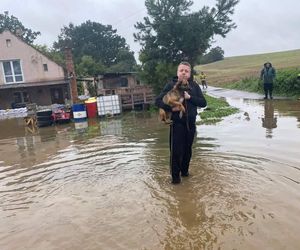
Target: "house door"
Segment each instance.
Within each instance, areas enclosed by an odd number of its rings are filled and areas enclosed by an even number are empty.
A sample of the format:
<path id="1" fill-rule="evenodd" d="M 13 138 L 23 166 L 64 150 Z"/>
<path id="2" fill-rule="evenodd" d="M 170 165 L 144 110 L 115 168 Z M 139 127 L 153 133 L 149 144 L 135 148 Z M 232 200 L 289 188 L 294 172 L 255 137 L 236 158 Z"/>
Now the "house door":
<path id="1" fill-rule="evenodd" d="M 50 89 L 51 93 L 51 99 L 53 105 L 55 103 L 60 104 L 64 104 L 63 92 L 62 88 L 52 88 Z"/>

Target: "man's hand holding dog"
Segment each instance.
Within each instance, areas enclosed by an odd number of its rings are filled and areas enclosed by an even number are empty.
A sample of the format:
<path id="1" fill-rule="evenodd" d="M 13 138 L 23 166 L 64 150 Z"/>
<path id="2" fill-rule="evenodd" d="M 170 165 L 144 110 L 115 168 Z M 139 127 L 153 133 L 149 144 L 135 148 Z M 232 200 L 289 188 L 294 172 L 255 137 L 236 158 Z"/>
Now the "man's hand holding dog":
<path id="1" fill-rule="evenodd" d="M 184 91 L 184 99 L 188 100 L 192 97 L 186 92 L 188 91 Z"/>
<path id="2" fill-rule="evenodd" d="M 172 111 L 175 112 L 181 111 L 180 107 L 178 106 L 176 106 L 172 108 Z"/>

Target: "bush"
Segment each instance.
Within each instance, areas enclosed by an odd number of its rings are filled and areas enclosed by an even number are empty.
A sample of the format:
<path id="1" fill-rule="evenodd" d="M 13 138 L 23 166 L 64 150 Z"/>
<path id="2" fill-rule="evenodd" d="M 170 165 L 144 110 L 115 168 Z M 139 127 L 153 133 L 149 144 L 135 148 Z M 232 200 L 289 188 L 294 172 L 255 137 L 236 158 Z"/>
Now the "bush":
<path id="1" fill-rule="evenodd" d="M 274 92 L 281 94 L 290 95 L 296 95 L 300 94 L 300 82 L 297 78 L 297 76 L 300 72 L 300 70 L 298 69 L 285 69 L 287 70 L 282 70 L 278 71 L 274 85 Z"/>
<path id="2" fill-rule="evenodd" d="M 277 71 L 276 78 L 274 84 L 274 93 L 278 95 L 291 96 L 295 96 L 300 94 L 300 80 L 296 78 L 300 72 L 300 70 L 295 68 L 293 69 L 282 69 Z M 263 82 L 258 79 L 259 78 L 251 77 L 247 77 L 237 82 L 229 84 L 225 86 L 232 89 L 246 90 L 244 91 L 257 92 L 262 93 L 263 91 Z"/>

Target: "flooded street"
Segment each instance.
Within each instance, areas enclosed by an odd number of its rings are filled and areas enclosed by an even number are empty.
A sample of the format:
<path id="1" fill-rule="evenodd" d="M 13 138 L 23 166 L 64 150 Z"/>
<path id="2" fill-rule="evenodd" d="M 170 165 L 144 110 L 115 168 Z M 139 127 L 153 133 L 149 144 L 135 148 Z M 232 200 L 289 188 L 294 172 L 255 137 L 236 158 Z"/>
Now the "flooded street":
<path id="1" fill-rule="evenodd" d="M 169 169 L 168 126 L 159 123 L 156 114 L 144 113 L 127 113 L 116 119 L 97 119 L 82 123 L 41 128 L 36 131 L 25 129 L 22 119 L 0 120 L 0 250 L 29 249 L 208 249 L 300 249 L 300 240 L 298 233 L 300 226 L 300 159 L 299 155 L 300 141 L 300 101 L 278 99 L 264 101 L 259 95 L 212 89 L 210 93 L 216 96 L 225 96 L 230 105 L 238 107 L 241 111 L 214 125 L 198 125 L 190 169 L 191 175 L 179 185 L 170 185 Z"/>

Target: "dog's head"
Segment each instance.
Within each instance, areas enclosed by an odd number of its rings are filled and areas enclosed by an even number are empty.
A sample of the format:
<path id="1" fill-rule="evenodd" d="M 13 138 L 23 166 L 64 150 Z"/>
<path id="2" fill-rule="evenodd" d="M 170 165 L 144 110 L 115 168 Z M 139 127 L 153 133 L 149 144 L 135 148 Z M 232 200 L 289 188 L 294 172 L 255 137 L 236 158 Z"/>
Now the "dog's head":
<path id="1" fill-rule="evenodd" d="M 182 92 L 190 90 L 190 87 L 188 82 L 179 81 L 174 85 L 174 89 L 176 89 L 181 92 Z"/>

